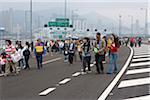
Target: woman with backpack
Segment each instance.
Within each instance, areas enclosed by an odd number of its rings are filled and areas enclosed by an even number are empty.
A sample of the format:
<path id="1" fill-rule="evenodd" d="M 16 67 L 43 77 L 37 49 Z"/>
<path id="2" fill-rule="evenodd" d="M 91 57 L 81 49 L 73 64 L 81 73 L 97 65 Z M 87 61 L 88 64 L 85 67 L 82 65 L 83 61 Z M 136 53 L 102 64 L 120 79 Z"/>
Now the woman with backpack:
<path id="1" fill-rule="evenodd" d="M 117 37 L 113 34 L 112 33 L 111 40 L 112 42 L 110 47 L 109 48 L 110 52 L 109 61 L 109 68 L 107 74 L 117 73 L 117 68 L 118 70 L 117 65 L 117 60 L 118 54 L 119 42 Z"/>

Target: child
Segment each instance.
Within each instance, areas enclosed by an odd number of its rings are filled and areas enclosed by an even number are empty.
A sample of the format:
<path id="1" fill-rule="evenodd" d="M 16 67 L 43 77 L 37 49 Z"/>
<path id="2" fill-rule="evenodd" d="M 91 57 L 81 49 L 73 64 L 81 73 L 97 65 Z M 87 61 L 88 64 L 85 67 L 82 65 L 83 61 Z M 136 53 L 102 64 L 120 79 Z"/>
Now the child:
<path id="1" fill-rule="evenodd" d="M 0 69 L 2 74 L 6 73 L 5 72 L 5 68 L 6 60 L 6 54 L 4 53 L 3 52 L 0 56 L 0 63 L 1 69 Z"/>

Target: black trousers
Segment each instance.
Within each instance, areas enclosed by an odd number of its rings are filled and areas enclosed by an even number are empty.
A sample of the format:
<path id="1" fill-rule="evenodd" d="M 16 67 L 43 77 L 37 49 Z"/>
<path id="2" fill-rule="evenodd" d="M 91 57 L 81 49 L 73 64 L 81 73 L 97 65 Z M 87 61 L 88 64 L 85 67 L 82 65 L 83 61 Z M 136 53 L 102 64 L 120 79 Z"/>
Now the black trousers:
<path id="1" fill-rule="evenodd" d="M 29 64 L 29 56 L 26 56 L 24 57 L 25 61 L 25 67 L 26 65 L 25 69 L 28 69 L 26 68 L 30 69 Z"/>
<path id="2" fill-rule="evenodd" d="M 88 71 L 92 71 L 91 70 L 90 66 L 91 56 L 86 56 L 88 57 L 83 57 L 83 72 L 86 72 L 86 64 L 88 65 L 87 68 L 88 66 Z"/>
<path id="3" fill-rule="evenodd" d="M 81 62 L 82 60 L 82 52 L 79 52 L 79 56 Z"/>
<path id="4" fill-rule="evenodd" d="M 69 63 L 72 64 L 73 64 L 74 53 L 69 53 Z"/>
<path id="5" fill-rule="evenodd" d="M 103 58 L 105 56 L 97 54 L 95 56 L 96 65 L 96 69 L 99 74 L 101 69 L 102 73 L 104 71 L 103 62 L 102 64 Z"/>

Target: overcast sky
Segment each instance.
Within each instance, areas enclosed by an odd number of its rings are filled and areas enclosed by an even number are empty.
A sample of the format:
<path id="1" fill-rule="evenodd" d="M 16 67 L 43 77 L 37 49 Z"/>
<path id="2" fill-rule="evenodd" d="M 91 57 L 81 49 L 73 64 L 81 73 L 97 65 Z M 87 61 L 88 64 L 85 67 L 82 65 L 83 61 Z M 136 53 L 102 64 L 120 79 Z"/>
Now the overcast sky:
<path id="1" fill-rule="evenodd" d="M 123 17 L 123 24 L 124 22 L 127 26 L 127 22 L 128 24 L 130 20 L 129 14 L 130 15 L 134 17 L 134 21 L 137 19 L 139 19 L 140 24 L 143 25 L 144 25 L 145 11 L 140 9 L 140 8 L 149 8 L 150 6 L 148 7 L 148 0 L 67 0 L 68 4 L 67 3 L 67 7 L 70 11 L 73 10 L 78 9 L 78 12 L 76 12 L 80 15 L 81 14 L 92 12 L 96 12 L 102 15 L 110 18 L 116 21 L 118 20 L 118 17 L 120 13 Z M 33 2 L 33 10 L 36 11 L 44 10 L 58 7 L 64 9 L 64 1 L 66 0 L 32 0 Z M 0 0 L 0 10 L 5 10 L 11 8 L 15 9 L 16 10 L 29 10 L 29 4 L 30 0 Z M 68 12 L 66 13 L 70 13 L 72 12 Z M 150 18 L 149 16 L 149 20 L 150 22 Z"/>
<path id="2" fill-rule="evenodd" d="M 73 2 L 148 2 L 148 0 L 68 0 L 66 1 Z M 33 2 L 62 2 L 65 0 L 33 0 Z M 29 0 L 0 0 L 0 2 L 27 2 L 31 0 Z"/>

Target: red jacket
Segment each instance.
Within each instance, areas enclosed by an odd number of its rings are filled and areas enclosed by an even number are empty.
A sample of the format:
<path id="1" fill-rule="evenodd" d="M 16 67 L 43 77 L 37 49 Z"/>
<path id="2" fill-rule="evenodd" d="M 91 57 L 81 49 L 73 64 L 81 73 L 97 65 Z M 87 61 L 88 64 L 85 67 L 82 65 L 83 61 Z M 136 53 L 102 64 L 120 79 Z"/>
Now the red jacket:
<path id="1" fill-rule="evenodd" d="M 110 48 L 110 52 L 114 53 L 118 51 L 118 48 L 115 44 L 114 42 L 113 44 L 111 44 Z"/>

